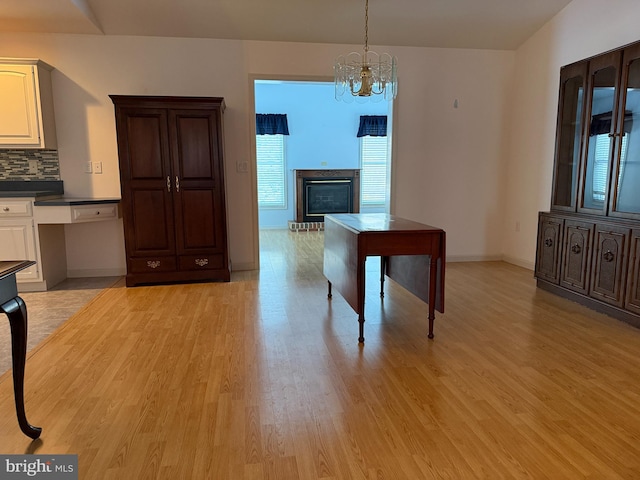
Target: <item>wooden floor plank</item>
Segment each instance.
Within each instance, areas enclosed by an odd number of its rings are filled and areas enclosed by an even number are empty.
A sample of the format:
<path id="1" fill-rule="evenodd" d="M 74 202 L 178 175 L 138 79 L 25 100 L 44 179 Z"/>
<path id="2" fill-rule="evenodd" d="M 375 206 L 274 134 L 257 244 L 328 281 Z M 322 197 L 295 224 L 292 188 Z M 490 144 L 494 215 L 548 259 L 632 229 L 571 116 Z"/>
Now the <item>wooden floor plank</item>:
<path id="1" fill-rule="evenodd" d="M 445 314 L 437 314 L 434 340 L 427 339 L 426 305 L 389 280 L 383 300 L 378 295 L 377 259 L 367 260 L 366 345 L 358 345 L 358 318 L 337 292 L 330 301 L 322 271 L 322 232 L 266 232 L 261 232 L 261 271 L 233 273 L 232 282 L 126 288 L 121 282 L 102 292 L 28 355 L 26 377 L 26 407 L 29 421 L 43 428 L 42 439 L 33 443 L 17 429 L 10 371 L 0 377 L 0 451 L 4 453 L 78 454 L 80 478 L 242 479 L 257 480 L 485 478 L 489 479 L 638 478 L 640 467 L 640 330 L 535 288 L 532 272 L 503 262 L 448 263 Z"/>

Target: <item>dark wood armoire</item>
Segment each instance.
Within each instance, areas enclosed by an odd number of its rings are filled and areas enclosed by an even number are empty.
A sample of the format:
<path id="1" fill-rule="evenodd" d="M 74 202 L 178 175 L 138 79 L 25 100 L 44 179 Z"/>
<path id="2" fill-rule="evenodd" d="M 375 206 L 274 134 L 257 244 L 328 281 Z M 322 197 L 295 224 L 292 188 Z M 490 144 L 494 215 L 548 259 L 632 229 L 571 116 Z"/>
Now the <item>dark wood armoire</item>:
<path id="1" fill-rule="evenodd" d="M 222 98 L 194 97 L 122 96 L 110 95 L 115 107 L 116 122 L 127 267 L 126 284 L 130 286 L 142 284 L 199 281 L 230 281 L 230 270 L 228 251 L 224 181 L 223 117 L 224 103 Z"/>

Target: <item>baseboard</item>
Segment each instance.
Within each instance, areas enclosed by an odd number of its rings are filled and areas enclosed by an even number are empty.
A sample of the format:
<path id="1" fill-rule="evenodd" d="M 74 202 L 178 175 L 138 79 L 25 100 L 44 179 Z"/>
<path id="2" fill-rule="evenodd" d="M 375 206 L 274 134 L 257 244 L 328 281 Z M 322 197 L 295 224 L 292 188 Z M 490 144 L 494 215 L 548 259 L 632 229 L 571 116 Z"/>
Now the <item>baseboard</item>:
<path id="1" fill-rule="evenodd" d="M 534 270 L 534 262 L 529 262 L 523 261 L 513 257 L 502 255 L 487 255 L 485 256 L 447 256 L 446 260 L 448 264 L 449 263 L 474 262 L 478 262 L 501 261 L 525 268 L 532 271 Z"/>
<path id="2" fill-rule="evenodd" d="M 447 255 L 446 260 L 447 263 L 473 262 L 503 261 L 503 257 L 500 255 L 487 255 L 471 256 L 459 255 L 461 256 L 453 255 Z"/>
<path id="3" fill-rule="evenodd" d="M 535 262 L 525 261 L 506 255 L 504 255 L 502 259 L 504 262 L 508 263 L 525 268 L 529 270 L 534 271 L 535 269 Z"/>
<path id="4" fill-rule="evenodd" d="M 112 268 L 108 269 L 87 269 L 67 270 L 67 278 L 76 278 L 97 277 L 101 277 L 122 276 L 126 275 L 126 268 Z"/>
<path id="5" fill-rule="evenodd" d="M 232 272 L 257 270 L 258 268 L 255 263 L 256 262 L 233 262 L 232 265 Z"/>

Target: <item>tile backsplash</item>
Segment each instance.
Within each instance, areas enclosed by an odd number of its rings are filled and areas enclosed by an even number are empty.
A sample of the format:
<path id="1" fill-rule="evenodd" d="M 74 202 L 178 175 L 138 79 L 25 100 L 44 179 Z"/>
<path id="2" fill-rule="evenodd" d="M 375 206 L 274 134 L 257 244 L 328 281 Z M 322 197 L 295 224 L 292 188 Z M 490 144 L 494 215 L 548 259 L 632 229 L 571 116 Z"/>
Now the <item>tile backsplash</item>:
<path id="1" fill-rule="evenodd" d="M 60 180 L 60 174 L 58 150 L 32 150 L 28 149 L 22 150 L 15 149 L 15 150 L 0 149 L 0 180 Z M 37 169 L 37 173 L 31 173 L 30 164 L 30 160 Z"/>

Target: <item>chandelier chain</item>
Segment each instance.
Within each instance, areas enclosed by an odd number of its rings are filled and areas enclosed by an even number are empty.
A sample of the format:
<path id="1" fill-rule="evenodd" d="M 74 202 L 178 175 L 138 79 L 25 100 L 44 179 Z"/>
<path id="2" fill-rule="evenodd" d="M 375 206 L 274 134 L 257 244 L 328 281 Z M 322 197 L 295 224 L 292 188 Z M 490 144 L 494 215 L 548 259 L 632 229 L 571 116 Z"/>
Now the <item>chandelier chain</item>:
<path id="1" fill-rule="evenodd" d="M 364 51 L 368 53 L 368 0 L 366 0 L 365 5 L 365 40 Z"/>

